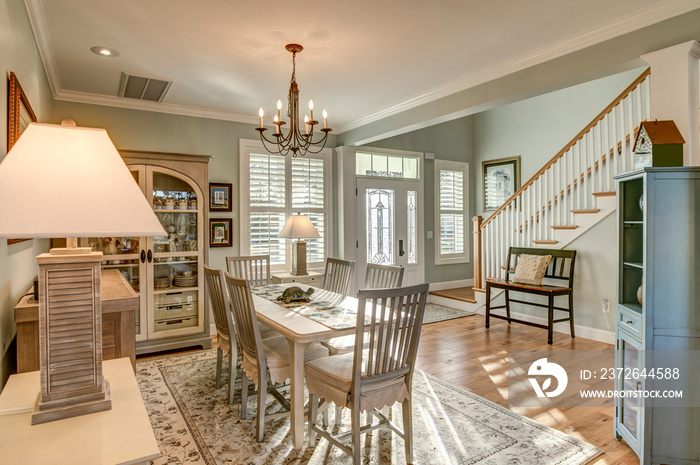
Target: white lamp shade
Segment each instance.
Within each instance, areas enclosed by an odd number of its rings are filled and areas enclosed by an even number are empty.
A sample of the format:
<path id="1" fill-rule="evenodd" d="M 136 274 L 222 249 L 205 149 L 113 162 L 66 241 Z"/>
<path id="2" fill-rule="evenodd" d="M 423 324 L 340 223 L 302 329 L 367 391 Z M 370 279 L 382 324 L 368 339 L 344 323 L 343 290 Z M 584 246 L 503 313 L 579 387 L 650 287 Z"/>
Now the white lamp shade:
<path id="1" fill-rule="evenodd" d="M 165 236 L 165 232 L 141 190 L 104 129 L 99 129 L 30 123 L 0 165 L 0 237 L 29 238 L 112 236 Z"/>
<path id="2" fill-rule="evenodd" d="M 297 215 L 293 215 L 289 217 L 284 226 L 278 235 L 281 238 L 295 238 L 299 239 L 304 238 L 317 238 L 321 237 L 308 216 L 299 214 Z"/>

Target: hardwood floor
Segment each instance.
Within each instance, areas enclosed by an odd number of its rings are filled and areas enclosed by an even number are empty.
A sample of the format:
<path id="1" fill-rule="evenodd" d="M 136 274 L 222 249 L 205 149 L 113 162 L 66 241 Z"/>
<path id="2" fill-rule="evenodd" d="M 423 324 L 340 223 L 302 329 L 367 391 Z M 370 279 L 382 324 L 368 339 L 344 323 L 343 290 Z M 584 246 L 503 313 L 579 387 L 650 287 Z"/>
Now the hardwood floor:
<path id="1" fill-rule="evenodd" d="M 566 334 L 554 332 L 554 344 L 550 347 L 546 342 L 546 330 L 513 324 L 510 328 L 506 321 L 492 320 L 490 329 L 484 328 L 484 317 L 479 315 L 424 325 L 419 346 L 417 367 L 425 372 L 458 386 L 504 407 L 508 408 L 507 350 L 594 350 L 613 349 L 611 345 L 581 338 L 572 339 Z M 512 410 L 553 428 L 597 446 L 605 453 L 591 463 L 599 465 L 639 465 L 639 459 L 624 441 L 616 441 L 613 431 L 613 408 L 570 407 L 541 409 L 529 408 L 513 408 Z"/>
<path id="2" fill-rule="evenodd" d="M 433 295 L 452 299 L 472 303 L 476 303 L 476 301 L 473 287 L 461 287 L 463 288 L 445 289 L 447 290 L 430 291 L 430 294 Z"/>

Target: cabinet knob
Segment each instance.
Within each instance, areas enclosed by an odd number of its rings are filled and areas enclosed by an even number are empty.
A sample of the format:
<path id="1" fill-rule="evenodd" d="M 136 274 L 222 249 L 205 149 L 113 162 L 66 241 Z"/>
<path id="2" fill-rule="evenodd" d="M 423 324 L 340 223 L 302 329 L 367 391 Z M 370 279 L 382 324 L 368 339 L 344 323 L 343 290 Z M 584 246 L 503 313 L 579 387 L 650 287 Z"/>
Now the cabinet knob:
<path id="1" fill-rule="evenodd" d="M 629 325 L 632 324 L 632 320 L 626 320 L 625 323 Z"/>
<path id="2" fill-rule="evenodd" d="M 146 259 L 146 254 L 145 250 L 142 250 L 140 255 L 141 263 L 145 263 Z"/>

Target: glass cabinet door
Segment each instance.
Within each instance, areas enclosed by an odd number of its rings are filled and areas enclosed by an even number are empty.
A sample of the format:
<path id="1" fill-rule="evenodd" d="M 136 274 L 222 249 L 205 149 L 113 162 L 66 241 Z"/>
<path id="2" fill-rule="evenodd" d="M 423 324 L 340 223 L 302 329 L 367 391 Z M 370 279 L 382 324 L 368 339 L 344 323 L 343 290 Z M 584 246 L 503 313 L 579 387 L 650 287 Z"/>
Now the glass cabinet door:
<path id="1" fill-rule="evenodd" d="M 149 316 L 149 339 L 185 334 L 204 329 L 203 314 L 204 303 L 202 298 L 203 282 L 201 276 L 203 241 L 202 212 L 198 201 L 202 194 L 194 183 L 177 173 L 164 169 L 160 170 L 152 169 L 149 190 L 154 212 L 168 235 L 151 238 L 152 261 L 149 260 L 149 280 L 152 284 L 152 292 L 149 308 L 154 309 Z"/>
<path id="2" fill-rule="evenodd" d="M 632 373 L 636 373 L 643 368 L 643 353 L 640 349 L 640 342 L 635 338 L 629 335 L 624 331 L 618 329 L 618 344 L 616 354 L 616 367 L 621 368 L 619 375 L 615 380 L 615 387 L 617 391 L 625 391 L 629 393 L 643 389 L 640 379 L 632 378 Z M 616 398 L 616 430 L 629 444 L 632 449 L 637 450 L 640 443 L 641 429 L 643 422 L 643 397 L 636 398 L 629 394 L 620 398 Z"/>

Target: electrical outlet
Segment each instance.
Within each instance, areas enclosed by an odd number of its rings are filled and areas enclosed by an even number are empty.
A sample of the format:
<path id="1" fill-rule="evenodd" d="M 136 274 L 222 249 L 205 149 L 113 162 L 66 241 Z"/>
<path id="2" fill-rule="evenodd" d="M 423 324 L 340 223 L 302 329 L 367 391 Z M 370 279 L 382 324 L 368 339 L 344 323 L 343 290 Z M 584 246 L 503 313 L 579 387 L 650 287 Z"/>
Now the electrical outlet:
<path id="1" fill-rule="evenodd" d="M 603 299 L 602 302 L 602 311 L 607 314 L 610 313 L 610 304 L 608 299 Z"/>

